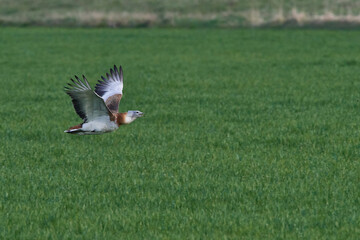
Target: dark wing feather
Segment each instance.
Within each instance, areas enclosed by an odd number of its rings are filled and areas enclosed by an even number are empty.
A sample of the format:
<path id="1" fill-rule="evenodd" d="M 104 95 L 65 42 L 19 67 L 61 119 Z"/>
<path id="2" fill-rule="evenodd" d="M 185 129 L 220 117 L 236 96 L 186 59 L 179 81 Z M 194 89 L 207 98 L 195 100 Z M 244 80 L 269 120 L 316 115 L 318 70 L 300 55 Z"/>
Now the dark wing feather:
<path id="1" fill-rule="evenodd" d="M 71 97 L 76 113 L 86 122 L 92 121 L 92 120 L 106 116 L 110 117 L 113 116 L 105 104 L 102 98 L 93 92 L 89 84 L 84 75 L 83 76 L 83 80 L 81 80 L 75 75 L 76 80 L 71 79 L 72 83 L 68 83 L 69 87 L 65 87 L 65 92 Z"/>

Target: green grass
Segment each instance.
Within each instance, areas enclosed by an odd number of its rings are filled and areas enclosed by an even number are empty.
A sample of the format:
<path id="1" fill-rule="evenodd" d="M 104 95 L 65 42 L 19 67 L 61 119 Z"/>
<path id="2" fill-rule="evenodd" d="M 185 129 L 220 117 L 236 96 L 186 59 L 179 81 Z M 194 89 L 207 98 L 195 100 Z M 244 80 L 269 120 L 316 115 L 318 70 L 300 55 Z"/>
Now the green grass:
<path id="1" fill-rule="evenodd" d="M 0 28 L 0 115 L 0 239 L 356 239 L 360 233 L 359 197 L 360 119 L 360 44 L 359 31 L 263 30 L 147 30 Z M 124 94 L 119 111 L 139 110 L 147 115 L 113 133 L 96 136 L 75 136 L 63 133 L 68 127 L 82 122 L 75 113 L 70 99 L 63 91 L 63 87 L 74 74 L 85 74 L 92 86 L 114 63 L 123 65 L 125 81 Z"/>

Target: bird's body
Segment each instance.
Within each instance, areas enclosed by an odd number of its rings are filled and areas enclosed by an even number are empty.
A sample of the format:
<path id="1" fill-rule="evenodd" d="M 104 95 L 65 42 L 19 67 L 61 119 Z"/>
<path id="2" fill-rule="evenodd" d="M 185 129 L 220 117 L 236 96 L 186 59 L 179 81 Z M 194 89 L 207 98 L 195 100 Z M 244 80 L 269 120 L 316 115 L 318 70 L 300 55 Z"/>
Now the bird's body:
<path id="1" fill-rule="evenodd" d="M 92 90 L 83 74 L 83 80 L 81 80 L 75 75 L 76 81 L 71 78 L 72 84 L 67 84 L 71 87 L 66 87 L 65 91 L 72 99 L 76 113 L 83 119 L 83 123 L 72 127 L 65 131 L 67 133 L 82 135 L 88 135 L 108 133 L 117 130 L 122 124 L 129 124 L 139 117 L 143 116 L 143 113 L 139 111 L 130 111 L 123 113 L 118 113 L 118 106 L 122 97 L 123 83 L 123 78 L 122 69 L 120 66 L 119 71 L 114 65 L 114 70 L 110 68 L 110 74 L 106 74 L 107 78 L 102 77 L 103 81 L 99 81 L 95 88 L 95 91 Z"/>

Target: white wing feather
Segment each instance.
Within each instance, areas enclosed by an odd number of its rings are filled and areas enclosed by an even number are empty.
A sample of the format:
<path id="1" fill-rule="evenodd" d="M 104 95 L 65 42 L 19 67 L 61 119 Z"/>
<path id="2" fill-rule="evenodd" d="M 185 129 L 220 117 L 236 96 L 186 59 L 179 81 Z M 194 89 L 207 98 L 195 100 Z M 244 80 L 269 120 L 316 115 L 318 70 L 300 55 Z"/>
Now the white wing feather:
<path id="1" fill-rule="evenodd" d="M 95 88 L 95 92 L 106 102 L 108 98 L 114 95 L 119 94 L 123 95 L 123 75 L 122 68 L 120 65 L 119 72 L 116 66 L 114 66 L 114 70 L 110 68 L 110 74 L 106 73 L 106 78 L 102 76 L 101 77 L 103 81 L 99 81 Z"/>

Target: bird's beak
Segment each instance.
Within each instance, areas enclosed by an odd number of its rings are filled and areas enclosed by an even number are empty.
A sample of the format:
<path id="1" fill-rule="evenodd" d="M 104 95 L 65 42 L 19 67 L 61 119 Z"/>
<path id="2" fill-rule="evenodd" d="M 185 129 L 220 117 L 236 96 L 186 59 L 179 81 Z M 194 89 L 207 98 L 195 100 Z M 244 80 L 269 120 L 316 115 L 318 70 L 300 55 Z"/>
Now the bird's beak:
<path id="1" fill-rule="evenodd" d="M 144 113 L 142 112 L 138 114 L 140 115 L 140 117 L 144 116 Z"/>

